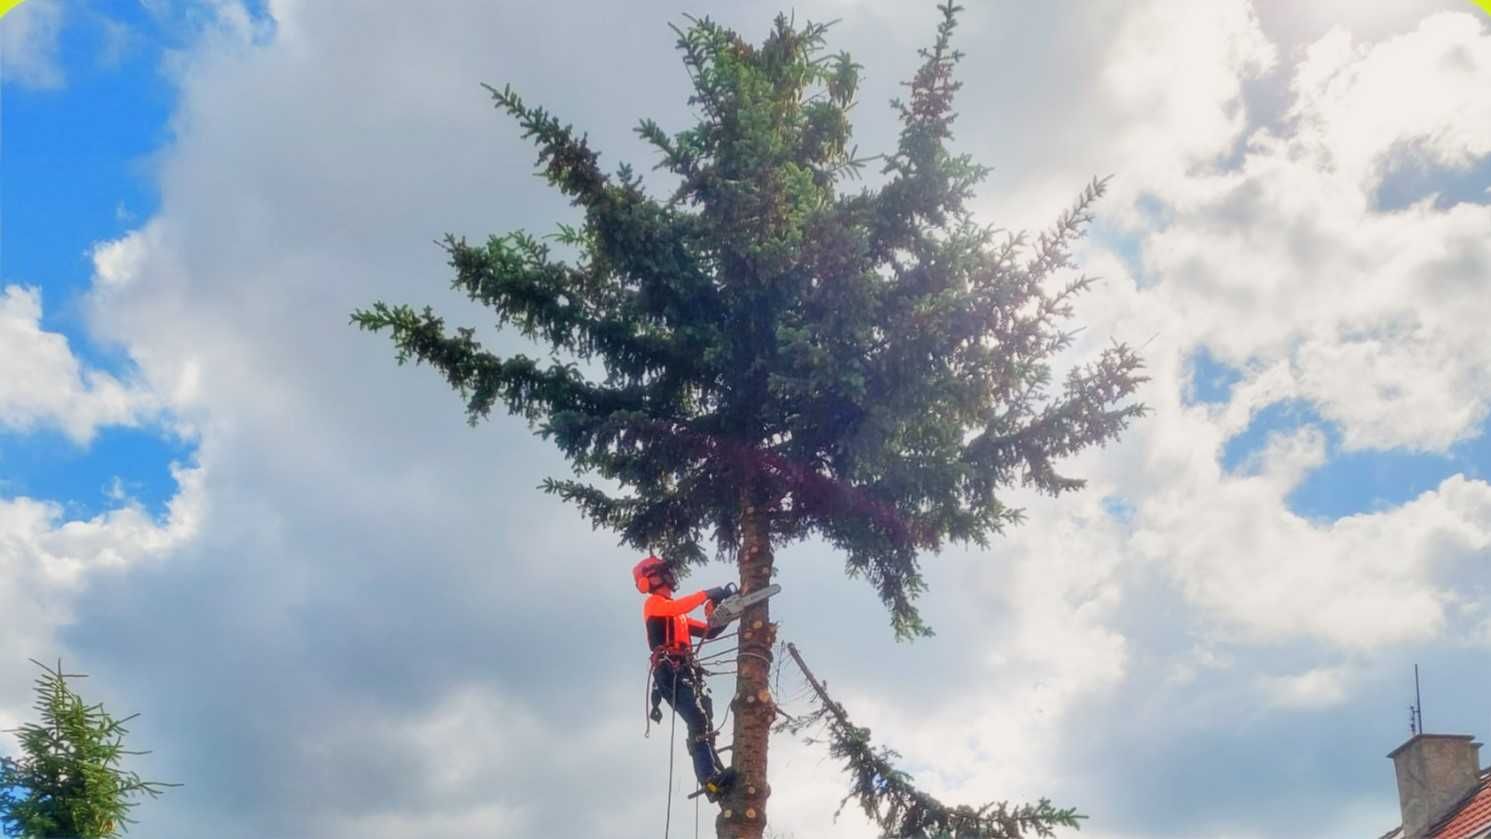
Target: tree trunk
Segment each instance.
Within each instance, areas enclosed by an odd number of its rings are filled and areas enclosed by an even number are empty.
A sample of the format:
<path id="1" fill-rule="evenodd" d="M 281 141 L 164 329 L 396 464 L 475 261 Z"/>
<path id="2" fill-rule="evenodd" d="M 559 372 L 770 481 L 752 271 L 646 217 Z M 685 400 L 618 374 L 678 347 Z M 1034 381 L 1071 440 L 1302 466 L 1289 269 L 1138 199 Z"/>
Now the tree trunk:
<path id="1" fill-rule="evenodd" d="M 766 823 L 766 803 L 771 791 L 767 781 L 767 759 L 770 729 L 776 717 L 774 700 L 769 691 L 769 675 L 777 628 L 769 619 L 769 599 L 748 607 L 739 623 L 739 650 L 737 658 L 737 686 L 734 698 L 733 746 L 730 761 L 737 774 L 735 786 L 721 801 L 721 810 L 716 822 L 718 839 L 761 839 Z M 742 540 L 739 558 L 741 592 L 748 593 L 771 585 L 773 561 L 770 539 L 768 510 L 747 494 L 742 502 Z"/>

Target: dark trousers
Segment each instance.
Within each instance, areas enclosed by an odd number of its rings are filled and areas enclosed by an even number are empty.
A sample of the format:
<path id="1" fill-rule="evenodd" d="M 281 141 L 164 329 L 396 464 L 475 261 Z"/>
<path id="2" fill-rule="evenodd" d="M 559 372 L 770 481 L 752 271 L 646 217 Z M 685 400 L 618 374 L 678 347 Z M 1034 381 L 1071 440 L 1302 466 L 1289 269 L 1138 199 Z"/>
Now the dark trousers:
<path id="1" fill-rule="evenodd" d="M 690 665 L 680 664 L 664 659 L 655 667 L 653 682 L 653 700 L 655 704 L 660 699 L 670 704 L 676 714 L 684 720 L 688 731 L 688 747 L 693 763 L 696 776 L 701 786 L 721 768 L 711 741 L 712 720 L 709 707 L 710 703 Z"/>

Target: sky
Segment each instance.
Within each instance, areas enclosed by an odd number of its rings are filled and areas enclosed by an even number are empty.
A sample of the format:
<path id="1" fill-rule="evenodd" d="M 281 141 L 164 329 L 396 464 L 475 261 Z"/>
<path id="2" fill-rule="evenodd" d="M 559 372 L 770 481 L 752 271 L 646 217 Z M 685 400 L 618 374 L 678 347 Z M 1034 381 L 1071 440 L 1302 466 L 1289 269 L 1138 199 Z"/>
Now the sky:
<path id="1" fill-rule="evenodd" d="M 433 305 L 509 352 L 525 345 L 452 292 L 438 237 L 551 230 L 575 212 L 531 173 L 534 154 L 479 86 L 508 83 L 588 134 L 610 164 L 653 162 L 631 130 L 642 117 L 686 127 L 688 83 L 667 24 L 705 13 L 760 41 L 778 10 L 837 23 L 829 41 L 866 65 L 855 130 L 862 152 L 889 148 L 896 128 L 889 104 L 935 31 L 934 4 L 896 0 L 698 3 L 397 3 L 386 0 L 30 0 L 0 20 L 0 680 L 0 729 L 30 718 L 31 657 L 90 674 L 87 695 L 131 713 L 142 775 L 186 784 L 136 812 L 151 837 L 657 836 L 665 819 L 667 736 L 644 737 L 645 646 L 628 569 L 638 558 L 536 486 L 567 464 L 518 419 L 466 425 L 460 400 L 428 368 L 397 367 L 385 338 L 352 329 L 348 314 L 376 299 Z M 853 715 L 900 753 L 920 785 L 951 802 L 1051 799 L 1087 815 L 1081 837 L 1375 837 L 1399 822 L 1389 751 L 1407 738 L 1414 664 L 1421 668 L 1426 729 L 1491 737 L 1491 341 L 1491 19 L 1468 0 L 967 3 L 955 145 L 994 169 L 974 201 L 980 220 L 1012 230 L 1046 227 L 1092 177 L 1114 176 L 1077 261 L 1102 279 L 1076 308 L 1082 336 L 1061 362 L 1081 364 L 1113 339 L 1140 346 L 1151 378 L 1139 396 L 1153 410 L 1117 443 L 1064 464 L 1088 486 L 1055 500 L 1009 491 L 1028 519 L 983 550 L 954 547 L 926 560 L 931 639 L 898 644 L 875 594 L 820 542 L 784 548 L 774 617 Z M 783 736 L 772 747 L 771 825 L 777 837 L 866 839 L 875 833 L 852 808 L 834 818 L 846 779 L 820 749 Z M 805 708 L 802 681 L 784 672 L 780 693 L 786 708 Z M 732 576 L 717 564 L 695 573 L 701 586 Z"/>

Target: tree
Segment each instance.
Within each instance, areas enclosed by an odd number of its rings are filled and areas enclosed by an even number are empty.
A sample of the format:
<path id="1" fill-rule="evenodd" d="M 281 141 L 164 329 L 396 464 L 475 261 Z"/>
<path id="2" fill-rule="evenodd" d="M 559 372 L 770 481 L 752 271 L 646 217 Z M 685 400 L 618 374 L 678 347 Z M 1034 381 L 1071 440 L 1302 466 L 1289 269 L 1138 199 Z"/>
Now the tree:
<path id="1" fill-rule="evenodd" d="M 874 585 L 901 640 L 931 633 L 913 604 L 924 585 L 918 559 L 949 541 L 981 545 L 1023 516 L 998 496 L 1018 483 L 1055 495 L 1083 485 L 1055 468 L 1058 459 L 1114 439 L 1144 407 L 1125 403 L 1143 379 L 1138 355 L 1116 343 L 1053 386 L 1052 358 L 1072 345 L 1072 300 L 1094 282 L 1085 275 L 1059 282 L 1105 182 L 1093 182 L 1051 230 L 1030 241 L 976 223 L 966 203 L 989 170 L 950 149 L 957 52 L 950 47 L 959 8 L 947 2 L 935 41 L 896 108 L 901 122 L 898 147 L 881 159 L 881 186 L 840 190 L 872 161 L 852 149 L 850 123 L 861 67 L 846 54 L 825 54 L 826 24 L 795 25 L 781 15 L 760 47 L 705 17 L 676 30 L 698 123 L 675 134 L 646 119 L 637 128 L 678 186 L 667 198 L 652 196 L 627 164 L 607 175 L 586 137 L 509 88 L 487 90 L 539 149 L 537 167 L 583 212 L 583 223 L 545 237 L 579 254 L 566 262 L 544 239 L 519 230 L 476 245 L 450 235 L 443 240 L 457 288 L 553 354 L 548 364 L 523 354 L 500 357 L 481 346 L 468 326 L 449 330 L 435 311 L 377 302 L 352 314 L 353 324 L 391 336 L 399 362 L 430 363 L 463 396 L 473 426 L 500 403 L 558 445 L 580 475 L 595 475 L 611 489 L 567 478 L 542 484 L 638 551 L 655 547 L 681 567 L 718 559 L 738 564 L 742 592 L 770 584 L 777 547 L 819 536 L 846 554 L 848 573 Z M 743 615 L 738 658 L 732 762 L 741 780 L 722 803 L 718 835 L 759 839 L 766 823 L 768 734 L 776 714 L 767 679 L 777 629 L 764 601 Z"/>
<path id="2" fill-rule="evenodd" d="M 66 680 L 83 676 L 63 673 L 60 662 L 55 670 L 34 661 L 44 672 L 35 680 L 36 708 L 42 721 L 17 728 L 23 756 L 19 759 L 0 758 L 0 824 L 5 836 L 26 839 L 99 839 L 115 836 L 133 822 L 128 813 L 138 803 L 130 800 L 143 794 L 157 798 L 170 784 L 142 780 L 136 773 L 119 768 L 124 756 L 144 753 L 124 749 L 125 724 L 135 716 L 115 720 L 100 704 L 87 705 Z"/>

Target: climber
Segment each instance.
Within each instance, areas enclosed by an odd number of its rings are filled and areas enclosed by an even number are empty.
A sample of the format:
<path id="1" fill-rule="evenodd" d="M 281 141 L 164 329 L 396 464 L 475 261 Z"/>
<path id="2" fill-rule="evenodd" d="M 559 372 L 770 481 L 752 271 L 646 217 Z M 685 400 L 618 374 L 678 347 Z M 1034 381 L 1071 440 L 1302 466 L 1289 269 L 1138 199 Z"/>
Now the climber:
<path id="1" fill-rule="evenodd" d="M 651 554 L 634 566 L 633 573 L 637 589 L 648 596 L 643 611 L 651 657 L 651 684 L 652 720 L 661 721 L 660 703 L 666 700 L 686 723 L 688 734 L 688 747 L 701 790 L 711 802 L 717 801 L 734 778 L 734 770 L 724 768 L 714 747 L 712 714 L 701 667 L 693 655 L 692 639 L 696 637 L 713 638 L 723 632 L 724 626 L 712 627 L 687 615 L 703 604 L 708 615 L 723 600 L 735 593 L 735 585 L 728 584 L 674 599 L 677 580 L 667 562 Z"/>

